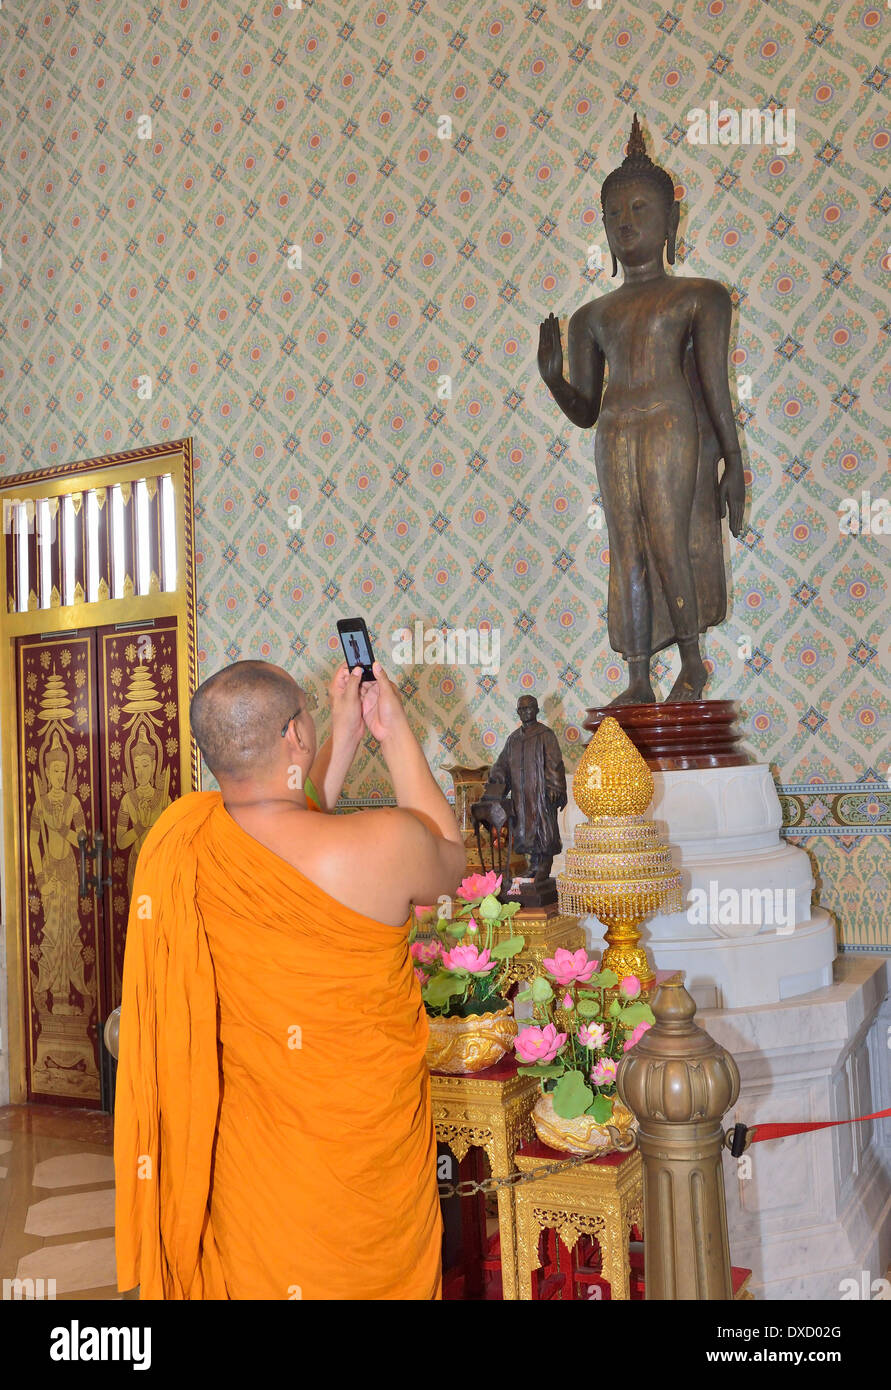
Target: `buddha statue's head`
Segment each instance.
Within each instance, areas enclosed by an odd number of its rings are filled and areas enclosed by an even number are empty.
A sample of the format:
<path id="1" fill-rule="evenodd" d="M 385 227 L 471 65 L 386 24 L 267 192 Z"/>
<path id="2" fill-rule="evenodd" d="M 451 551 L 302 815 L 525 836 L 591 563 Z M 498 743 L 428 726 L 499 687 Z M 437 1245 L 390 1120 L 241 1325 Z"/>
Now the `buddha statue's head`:
<path id="1" fill-rule="evenodd" d="M 662 248 L 667 247 L 667 263 L 674 264 L 679 211 L 673 182 L 669 174 L 647 155 L 643 135 L 635 113 L 625 160 L 609 174 L 602 185 L 601 198 L 604 225 L 612 257 L 612 275 L 616 275 L 619 261 L 624 267 L 637 266 L 661 258 Z"/>

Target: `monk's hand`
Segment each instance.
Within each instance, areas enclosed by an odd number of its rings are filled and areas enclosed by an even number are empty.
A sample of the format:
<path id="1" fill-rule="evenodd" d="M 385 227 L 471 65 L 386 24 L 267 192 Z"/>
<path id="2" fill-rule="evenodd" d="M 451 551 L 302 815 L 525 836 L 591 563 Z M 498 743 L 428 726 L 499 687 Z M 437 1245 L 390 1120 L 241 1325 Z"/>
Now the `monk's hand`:
<path id="1" fill-rule="evenodd" d="M 374 681 L 363 685 L 360 693 L 364 723 L 372 735 L 383 745 L 393 741 L 410 729 L 397 688 L 389 679 L 378 661 L 373 662 Z"/>
<path id="2" fill-rule="evenodd" d="M 729 527 L 732 534 L 736 537 L 740 535 L 742 528 L 745 503 L 745 483 L 741 457 L 737 455 L 724 459 L 724 472 L 719 484 L 718 494 L 719 502 L 719 513 L 721 517 L 729 513 Z"/>
<path id="3" fill-rule="evenodd" d="M 329 692 L 332 721 L 332 738 L 355 751 L 361 738 L 364 726 L 362 706 L 360 695 L 362 668 L 358 665 L 351 671 L 344 662 L 338 668 L 329 687 Z"/>
<path id="4" fill-rule="evenodd" d="M 549 387 L 563 380 L 563 356 L 559 322 L 552 312 L 540 325 L 540 334 L 538 352 L 538 364 L 541 377 Z"/>

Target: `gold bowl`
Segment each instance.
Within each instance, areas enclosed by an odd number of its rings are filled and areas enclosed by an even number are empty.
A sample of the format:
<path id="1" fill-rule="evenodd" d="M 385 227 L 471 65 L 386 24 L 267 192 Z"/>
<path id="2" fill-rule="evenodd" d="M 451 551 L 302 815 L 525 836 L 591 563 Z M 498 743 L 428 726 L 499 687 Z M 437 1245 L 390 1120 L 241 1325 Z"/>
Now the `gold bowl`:
<path id="1" fill-rule="evenodd" d="M 631 1147 L 630 1140 L 637 1123 L 632 1113 L 616 1097 L 613 1101 L 613 1115 L 608 1124 L 618 1131 L 623 1142 L 618 1142 L 606 1125 L 597 1125 L 591 1116 L 584 1114 L 573 1119 L 564 1119 L 555 1114 L 551 1094 L 543 1094 L 538 1099 L 532 1111 L 533 1124 L 539 1140 L 554 1149 L 579 1155 L 588 1154 L 605 1154 L 624 1147 Z"/>
<path id="2" fill-rule="evenodd" d="M 426 1052 L 426 1059 L 430 1070 L 450 1074 L 474 1074 L 495 1065 L 509 1049 L 518 1031 L 511 1005 L 494 1012 L 462 1018 L 456 1017 L 428 1017 L 429 1035 Z"/>

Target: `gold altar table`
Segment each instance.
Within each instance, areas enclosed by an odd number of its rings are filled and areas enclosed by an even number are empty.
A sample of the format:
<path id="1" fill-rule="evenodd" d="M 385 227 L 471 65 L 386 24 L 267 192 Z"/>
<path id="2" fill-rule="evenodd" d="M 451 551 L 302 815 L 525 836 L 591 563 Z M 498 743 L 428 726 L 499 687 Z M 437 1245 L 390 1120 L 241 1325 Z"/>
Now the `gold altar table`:
<path id="1" fill-rule="evenodd" d="M 642 1234 L 643 1206 L 643 1172 L 640 1152 L 608 1154 L 528 1183 L 519 1183 L 514 1190 L 517 1298 L 531 1301 L 538 1296 L 533 1273 L 541 1267 L 540 1238 L 544 1231 L 554 1231 L 571 1264 L 573 1250 L 581 1236 L 591 1236 L 600 1246 L 603 1279 L 609 1284 L 611 1300 L 630 1299 L 631 1267 L 629 1245 L 632 1226 Z M 570 1157 L 535 1140 L 523 1145 L 516 1156 L 516 1167 L 523 1173 L 547 1163 L 555 1163 Z M 559 1262 L 572 1290 L 573 1273 L 557 1249 L 554 1259 Z"/>
<path id="2" fill-rule="evenodd" d="M 518 1074 L 515 1058 L 507 1057 L 497 1065 L 475 1075 L 448 1075 L 431 1071 L 431 1100 L 437 1140 L 449 1148 L 459 1163 L 472 1147 L 480 1148 L 487 1154 L 492 1177 L 506 1177 L 515 1171 L 515 1156 L 520 1144 L 534 1135 L 530 1113 L 540 1092 L 537 1078 Z M 513 1188 L 505 1187 L 497 1189 L 502 1288 L 503 1300 L 517 1299 L 514 1206 Z"/>

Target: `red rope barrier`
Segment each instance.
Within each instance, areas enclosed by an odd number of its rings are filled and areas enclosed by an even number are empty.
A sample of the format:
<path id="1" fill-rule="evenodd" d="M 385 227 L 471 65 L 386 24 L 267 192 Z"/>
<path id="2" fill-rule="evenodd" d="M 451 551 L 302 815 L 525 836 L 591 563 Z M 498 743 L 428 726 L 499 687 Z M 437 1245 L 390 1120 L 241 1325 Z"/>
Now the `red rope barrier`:
<path id="1" fill-rule="evenodd" d="M 777 1124 L 761 1124 L 750 1127 L 751 1138 L 750 1144 L 841 1125 L 850 1124 L 891 1117 L 891 1108 L 868 1115 L 844 1120 L 801 1123 Z"/>

